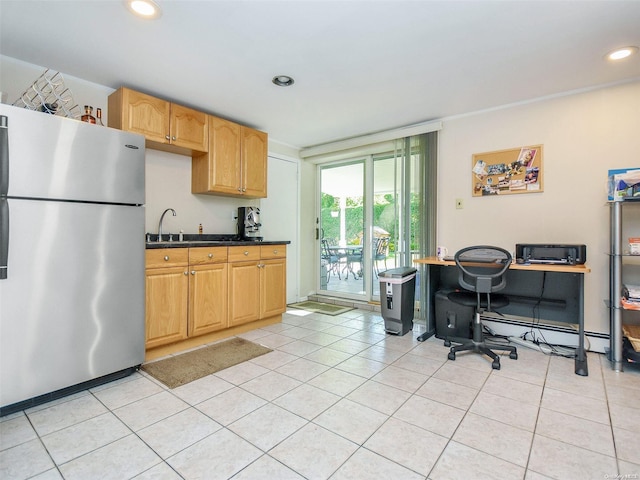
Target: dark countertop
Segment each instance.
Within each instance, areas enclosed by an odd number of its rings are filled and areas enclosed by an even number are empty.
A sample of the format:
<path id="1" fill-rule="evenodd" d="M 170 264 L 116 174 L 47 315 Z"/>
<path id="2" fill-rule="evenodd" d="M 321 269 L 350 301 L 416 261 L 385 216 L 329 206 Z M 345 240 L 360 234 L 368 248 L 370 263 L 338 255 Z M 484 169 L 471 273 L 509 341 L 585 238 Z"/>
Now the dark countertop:
<path id="1" fill-rule="evenodd" d="M 178 241 L 178 234 L 173 234 L 173 241 L 168 241 L 169 234 L 163 234 L 163 242 L 157 242 L 157 234 L 148 234 L 150 241 L 146 241 L 146 249 L 175 248 L 203 247 L 210 246 L 254 246 L 267 245 L 290 244 L 291 242 L 287 240 L 275 241 L 264 241 L 242 240 L 235 235 L 213 234 L 184 234 L 182 242 Z"/>

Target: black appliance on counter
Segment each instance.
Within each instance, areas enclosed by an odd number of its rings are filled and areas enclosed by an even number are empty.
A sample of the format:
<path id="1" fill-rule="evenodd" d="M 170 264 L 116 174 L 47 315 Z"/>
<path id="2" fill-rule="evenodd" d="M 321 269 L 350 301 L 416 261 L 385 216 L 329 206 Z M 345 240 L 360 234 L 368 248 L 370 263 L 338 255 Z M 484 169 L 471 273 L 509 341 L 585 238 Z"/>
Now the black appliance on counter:
<path id="1" fill-rule="evenodd" d="M 262 241 L 263 237 L 261 236 L 260 209 L 257 207 L 238 207 L 237 224 L 238 235 L 241 240 Z"/>
<path id="2" fill-rule="evenodd" d="M 574 244 L 516 244 L 516 263 L 556 264 L 580 265 L 586 263 L 586 245 Z"/>

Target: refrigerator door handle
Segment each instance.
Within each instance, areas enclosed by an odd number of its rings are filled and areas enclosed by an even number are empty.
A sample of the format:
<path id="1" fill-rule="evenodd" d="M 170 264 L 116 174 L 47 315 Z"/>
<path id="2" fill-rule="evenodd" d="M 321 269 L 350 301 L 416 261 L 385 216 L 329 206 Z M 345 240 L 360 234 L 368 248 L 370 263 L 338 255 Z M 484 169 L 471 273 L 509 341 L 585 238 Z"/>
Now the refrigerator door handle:
<path id="1" fill-rule="evenodd" d="M 4 197 L 0 197 L 0 280 L 7 279 L 8 261 L 9 237 L 9 208 L 8 199 Z"/>
<path id="2" fill-rule="evenodd" d="M 0 197 L 8 196 L 9 174 L 9 153 L 8 130 L 8 117 L 0 114 Z"/>

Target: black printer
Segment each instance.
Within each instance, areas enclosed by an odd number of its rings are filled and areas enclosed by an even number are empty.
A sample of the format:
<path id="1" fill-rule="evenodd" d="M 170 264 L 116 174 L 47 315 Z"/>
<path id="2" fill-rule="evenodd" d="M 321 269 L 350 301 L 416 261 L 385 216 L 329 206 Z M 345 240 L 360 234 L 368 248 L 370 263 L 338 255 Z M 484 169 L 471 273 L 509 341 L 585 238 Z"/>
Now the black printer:
<path id="1" fill-rule="evenodd" d="M 516 244 L 516 263 L 544 264 L 555 264 L 578 265 L 586 263 L 586 245 L 566 244 Z"/>

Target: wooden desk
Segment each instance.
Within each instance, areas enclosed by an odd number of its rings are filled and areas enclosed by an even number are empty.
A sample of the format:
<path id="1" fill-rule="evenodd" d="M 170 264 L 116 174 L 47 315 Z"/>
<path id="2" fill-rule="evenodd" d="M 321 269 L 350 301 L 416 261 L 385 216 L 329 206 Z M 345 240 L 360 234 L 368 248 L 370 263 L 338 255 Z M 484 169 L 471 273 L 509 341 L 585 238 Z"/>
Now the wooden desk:
<path id="1" fill-rule="evenodd" d="M 524 311 L 527 299 L 535 300 L 536 305 L 549 316 L 544 319 L 568 323 L 578 324 L 578 346 L 575 362 L 575 373 L 584 376 L 588 375 L 587 359 L 584 344 L 584 275 L 591 270 L 585 265 L 573 265 L 518 264 L 513 262 L 507 273 L 507 287 L 501 292 L 517 300 L 513 304 L 500 310 L 507 315 L 509 307 L 516 312 Z M 415 264 L 424 265 L 424 278 L 426 293 L 425 303 L 426 309 L 427 331 L 417 339 L 423 341 L 435 334 L 435 305 L 434 296 L 437 291 L 444 288 L 457 288 L 457 269 L 454 261 L 439 260 L 435 257 L 414 259 Z"/>

